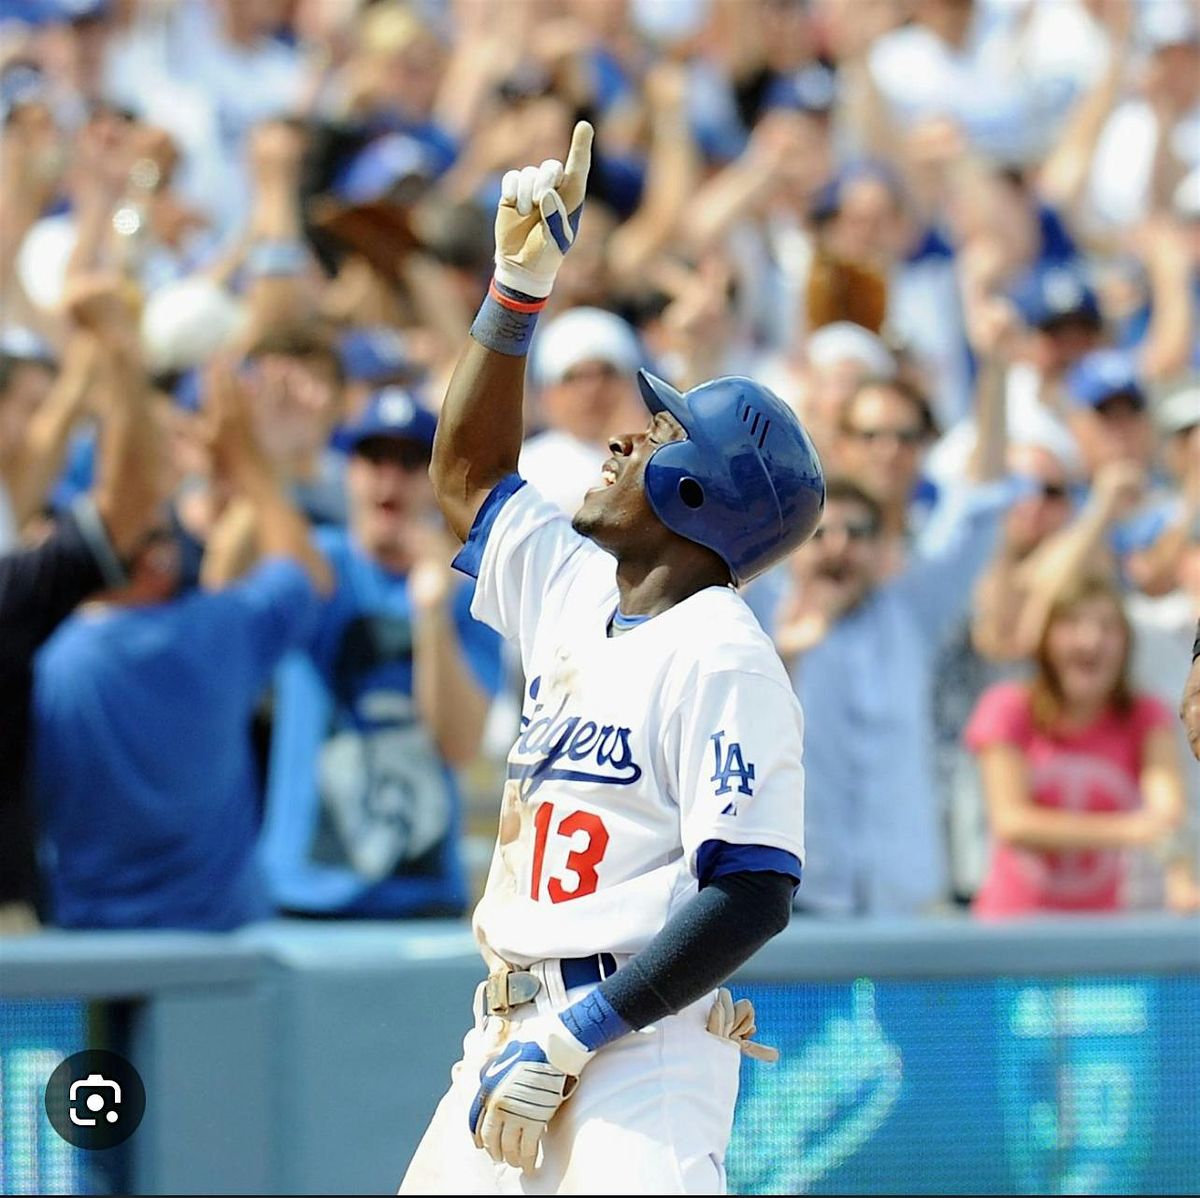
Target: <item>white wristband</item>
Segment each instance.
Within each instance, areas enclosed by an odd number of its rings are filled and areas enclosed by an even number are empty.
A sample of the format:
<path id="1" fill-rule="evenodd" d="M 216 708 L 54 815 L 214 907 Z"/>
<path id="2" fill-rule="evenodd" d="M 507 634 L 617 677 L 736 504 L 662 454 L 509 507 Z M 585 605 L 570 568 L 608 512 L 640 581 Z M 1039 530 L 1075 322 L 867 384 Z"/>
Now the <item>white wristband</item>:
<path id="1" fill-rule="evenodd" d="M 536 275 L 508 261 L 497 254 L 495 259 L 494 278 L 504 286 L 535 298 L 544 298 L 550 294 L 554 281 L 554 274 L 548 278 L 543 275 Z"/>

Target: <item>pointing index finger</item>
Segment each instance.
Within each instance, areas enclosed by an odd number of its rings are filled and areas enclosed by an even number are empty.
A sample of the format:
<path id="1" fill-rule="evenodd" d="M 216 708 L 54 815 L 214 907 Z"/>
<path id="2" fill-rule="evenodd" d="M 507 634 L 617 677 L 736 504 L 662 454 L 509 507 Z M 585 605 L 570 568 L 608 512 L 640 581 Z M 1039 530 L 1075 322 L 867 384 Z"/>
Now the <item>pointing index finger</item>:
<path id="1" fill-rule="evenodd" d="M 573 210 L 582 200 L 591 163 L 591 154 L 594 131 L 592 125 L 586 121 L 581 121 L 576 124 L 565 166 L 563 181 L 559 191 L 569 210 Z"/>

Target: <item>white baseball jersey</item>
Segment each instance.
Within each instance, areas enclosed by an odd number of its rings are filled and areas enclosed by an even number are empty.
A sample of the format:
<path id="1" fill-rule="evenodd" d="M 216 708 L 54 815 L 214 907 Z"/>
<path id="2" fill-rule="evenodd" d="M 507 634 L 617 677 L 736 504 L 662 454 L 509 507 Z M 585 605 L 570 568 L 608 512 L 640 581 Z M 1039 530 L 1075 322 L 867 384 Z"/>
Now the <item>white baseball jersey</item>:
<path id="1" fill-rule="evenodd" d="M 484 896 L 475 912 L 474 928 L 484 953 L 521 966 L 541 959 L 643 950 L 673 912 L 697 892 L 697 854 L 709 841 L 781 851 L 803 860 L 802 712 L 772 644 L 742 600 L 731 587 L 711 586 L 616 638 L 606 633 L 618 603 L 615 559 L 572 529 L 569 519 L 526 485 L 483 514 L 462 557 L 480 553 L 472 614 L 518 644 L 526 682 L 520 733 L 509 755 L 498 839 Z"/>

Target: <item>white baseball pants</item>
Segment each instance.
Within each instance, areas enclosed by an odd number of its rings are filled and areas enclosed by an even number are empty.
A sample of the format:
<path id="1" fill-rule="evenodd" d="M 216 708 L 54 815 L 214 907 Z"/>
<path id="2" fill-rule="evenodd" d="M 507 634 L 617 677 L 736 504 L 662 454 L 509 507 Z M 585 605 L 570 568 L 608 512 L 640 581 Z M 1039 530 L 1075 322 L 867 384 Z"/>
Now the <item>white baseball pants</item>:
<path id="1" fill-rule="evenodd" d="M 452 1068 L 450 1089 L 442 1099 L 401 1183 L 399 1194 L 587 1194 L 591 1195 L 724 1194 L 725 1188 L 724 1157 L 731 1129 L 738 1087 L 740 1052 L 735 1043 L 707 1032 L 705 1024 L 715 996 L 709 995 L 678 1014 L 603 1048 L 584 1070 L 577 1090 L 552 1119 L 543 1140 L 540 1166 L 530 1175 L 492 1160 L 475 1145 L 468 1127 L 468 1112 L 478 1089 L 480 1069 L 510 1037 L 519 1037 L 519 1022 L 537 1013 L 559 1008 L 587 993 L 587 986 L 562 994 L 560 982 L 555 997 L 553 985 L 545 985 L 535 999 L 504 1017 L 484 1014 L 482 984 L 475 994 L 475 1025 L 464 1039 L 462 1059 Z"/>

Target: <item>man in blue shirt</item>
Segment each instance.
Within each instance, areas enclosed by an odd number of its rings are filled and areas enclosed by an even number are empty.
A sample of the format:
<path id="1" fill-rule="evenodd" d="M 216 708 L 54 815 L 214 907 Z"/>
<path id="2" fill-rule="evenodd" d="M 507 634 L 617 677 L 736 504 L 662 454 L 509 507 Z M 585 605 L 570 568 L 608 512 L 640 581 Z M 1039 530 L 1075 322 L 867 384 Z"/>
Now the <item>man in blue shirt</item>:
<path id="1" fill-rule="evenodd" d="M 45 647 L 36 662 L 33 708 L 34 786 L 43 831 L 42 861 L 53 921 L 66 927 L 228 929 L 269 914 L 270 908 L 255 856 L 258 831 L 258 780 L 250 736 L 251 715 L 281 656 L 310 633 L 329 571 L 309 540 L 307 525 L 287 500 L 252 432 L 246 398 L 227 369 L 214 371 L 207 387 L 216 427 L 214 446 L 217 470 L 255 510 L 262 564 L 243 580 L 217 592 L 175 593 L 179 574 L 179 548 L 166 524 L 143 538 L 128 567 L 129 581 L 68 621 Z"/>
<path id="2" fill-rule="evenodd" d="M 922 552 L 913 554 L 903 572 L 883 582 L 883 514 L 878 502 L 852 481 L 834 478 L 827 481 L 825 516 L 813 537 L 792 559 L 795 598 L 784 603 L 775 640 L 805 712 L 805 787 L 815 798 L 806 808 L 806 840 L 809 850 L 800 900 L 805 910 L 831 915 L 905 915 L 918 913 L 945 896 L 947 888 L 946 851 L 934 772 L 933 675 L 936 653 L 949 629 L 966 613 L 975 581 L 993 554 L 1000 519 L 1013 495 L 1011 485 L 997 481 L 966 488 L 951 500 Z"/>
<path id="3" fill-rule="evenodd" d="M 0 556 L 0 934 L 35 926 L 42 899 L 36 862 L 36 836 L 26 772 L 30 746 L 33 664 L 36 653 L 81 601 L 106 586 L 119 585 L 125 578 L 122 560 L 135 551 L 153 521 L 157 497 L 156 466 L 161 450 L 135 337 L 130 332 L 128 311 L 115 276 L 88 276 L 75 281 L 65 307 L 74 322 L 96 339 L 97 379 L 93 400 L 102 414 L 98 471 L 92 491 L 59 517 L 54 530 L 41 543 L 22 547 Z"/>
<path id="4" fill-rule="evenodd" d="M 291 654 L 279 672 L 263 855 L 275 901 L 292 914 L 315 916 L 400 917 L 461 913 L 468 897 L 459 853 L 460 811 L 453 767 L 471 761 L 478 749 L 490 700 L 501 684 L 500 645 L 495 633 L 470 618 L 471 587 L 453 582 L 427 472 L 436 419 L 401 388 L 389 387 L 373 396 L 362 415 L 337 438 L 348 453 L 349 529 L 326 528 L 317 535 L 336 582 L 304 653 Z"/>

